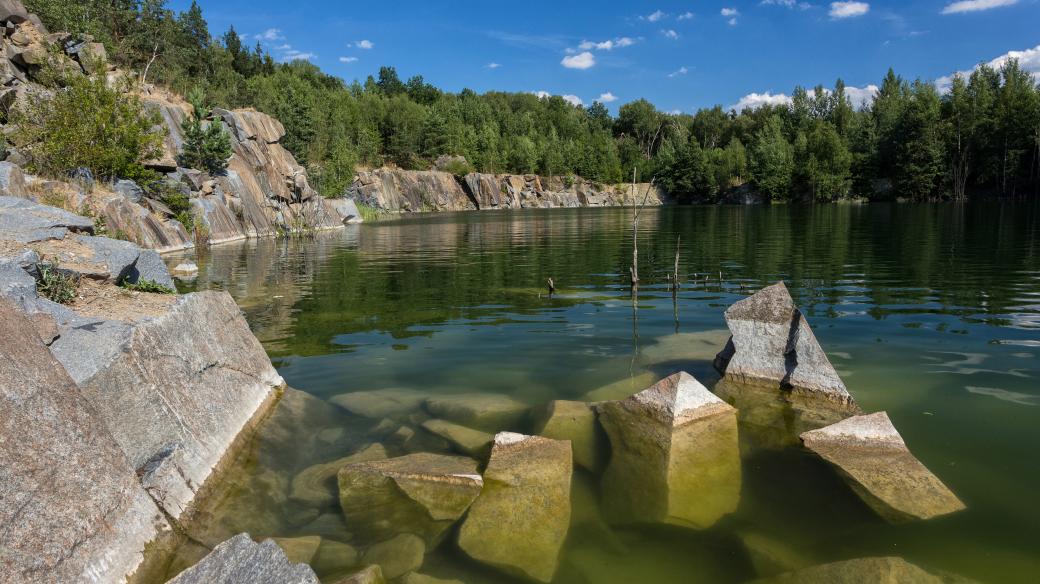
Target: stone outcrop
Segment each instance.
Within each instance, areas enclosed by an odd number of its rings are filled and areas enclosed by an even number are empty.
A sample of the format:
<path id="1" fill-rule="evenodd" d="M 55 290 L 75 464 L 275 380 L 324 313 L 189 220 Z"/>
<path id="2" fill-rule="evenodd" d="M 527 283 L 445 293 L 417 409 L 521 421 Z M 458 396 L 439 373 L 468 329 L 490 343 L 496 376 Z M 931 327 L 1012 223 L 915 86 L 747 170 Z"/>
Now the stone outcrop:
<path id="1" fill-rule="evenodd" d="M 421 536 L 430 550 L 443 538 L 447 529 L 464 514 L 484 486 L 475 461 L 464 457 L 419 453 L 386 460 L 356 463 L 343 466 L 338 475 L 341 509 L 358 542 L 374 543 L 386 540 L 404 532 Z"/>
<path id="2" fill-rule="evenodd" d="M 792 299 L 784 283 L 780 282 L 736 303 L 726 311 L 725 318 L 732 335 L 727 345 L 716 359 L 716 368 L 729 380 L 740 383 L 767 386 L 783 390 L 818 403 L 822 406 L 859 414 L 858 407 L 817 341 L 807 321 Z"/>
<path id="3" fill-rule="evenodd" d="M 622 401 L 604 402 L 597 405 L 600 420 L 610 440 L 612 451 L 611 458 L 602 480 L 604 514 L 613 522 L 624 523 L 658 522 L 697 528 L 707 528 L 737 508 L 741 487 L 741 475 L 736 410 L 710 392 L 688 373 L 680 372 L 664 379 L 647 389 Z"/>
<path id="4" fill-rule="evenodd" d="M 471 173 L 461 178 L 443 171 L 409 171 L 390 168 L 359 172 L 348 192 L 348 197 L 381 210 L 393 213 L 536 208 L 591 207 L 632 205 L 631 185 L 607 185 L 576 179 L 566 184 L 558 177 L 551 181 L 536 175 L 502 175 L 479 173 Z M 660 188 L 644 184 L 636 185 L 637 200 L 648 205 L 661 205 L 669 199 Z"/>
<path id="5" fill-rule="evenodd" d="M 29 317 L 6 298 L 0 298 L 0 526 L 0 570 L 3 581 L 14 583 L 47 582 L 116 582 L 137 567 L 145 544 L 168 525 L 138 481 L 131 466 L 101 418 L 42 341 Z"/>
<path id="6" fill-rule="evenodd" d="M 256 543 L 246 534 L 240 534 L 220 544 L 200 562 L 171 580 L 169 584 L 201 584 L 249 582 L 251 584 L 321 584 L 311 568 L 304 564 L 293 564 L 274 540 L 267 540 L 262 543 Z"/>
<path id="7" fill-rule="evenodd" d="M 873 414 L 853 417 L 824 428 L 803 433 L 801 437 L 807 447 L 838 469 L 855 492 L 877 513 L 890 522 L 899 523 L 919 519 L 929 519 L 963 510 L 965 506 L 954 494 L 911 453 L 884 411 Z"/>
<path id="8" fill-rule="evenodd" d="M 0 397 L 13 399 L 0 410 L 0 519 L 5 527 L 0 536 L 5 570 L 10 557 L 13 581 L 120 581 L 140 564 L 144 545 L 182 516 L 238 436 L 275 397 L 282 382 L 229 294 L 208 292 L 181 296 L 129 291 L 114 284 L 147 281 L 173 286 L 165 266 L 155 251 L 141 249 L 128 242 L 92 236 L 92 220 L 23 199 L 0 197 L 0 301 L 5 302 L 0 326 L 18 326 L 24 319 L 33 333 L 23 327 L 0 336 L 18 345 L 0 346 L 0 368 L 18 363 L 19 373 L 5 372 Z M 38 281 L 54 269 L 79 276 L 78 287 L 63 306 L 38 295 Z"/>
<path id="9" fill-rule="evenodd" d="M 395 212 L 459 211 L 477 208 L 453 174 L 439 171 L 406 171 L 384 168 L 359 172 L 349 191 L 350 198 L 381 210 Z"/>
<path id="10" fill-rule="evenodd" d="M 509 573 L 543 582 L 550 582 L 555 574 L 561 549 L 569 529 L 571 514 L 571 500 L 572 456 L 569 442 L 505 432 L 496 435 L 484 478 L 484 489 L 472 505 L 460 529 L 458 542 L 461 549 L 471 557 Z"/>

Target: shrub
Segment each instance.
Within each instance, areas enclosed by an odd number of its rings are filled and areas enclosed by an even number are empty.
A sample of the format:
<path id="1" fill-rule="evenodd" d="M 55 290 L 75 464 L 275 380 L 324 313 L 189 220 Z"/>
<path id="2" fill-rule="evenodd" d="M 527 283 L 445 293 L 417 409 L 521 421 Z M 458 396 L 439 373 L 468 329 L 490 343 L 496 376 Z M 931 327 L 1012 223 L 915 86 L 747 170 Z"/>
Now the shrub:
<path id="1" fill-rule="evenodd" d="M 211 174 L 220 174 L 225 172 L 232 153 L 230 137 L 220 122 L 212 121 L 204 127 L 202 123 L 211 113 L 203 102 L 203 93 L 198 87 L 189 92 L 188 99 L 193 107 L 192 114 L 182 122 L 182 130 L 185 136 L 182 151 L 178 157 L 178 163 L 184 167 L 203 170 Z"/>
<path id="2" fill-rule="evenodd" d="M 132 291 L 159 294 L 173 294 L 176 292 L 172 289 L 148 280 L 140 280 L 135 283 L 124 281 L 119 285 L 123 288 Z"/>
<path id="3" fill-rule="evenodd" d="M 444 166 L 444 170 L 458 177 L 462 177 L 474 171 L 473 166 L 463 158 L 453 158 Z"/>
<path id="4" fill-rule="evenodd" d="M 14 129 L 11 140 L 30 160 L 29 168 L 36 173 L 53 176 L 65 176 L 78 169 L 88 169 L 93 177 L 101 179 L 136 178 L 146 172 L 141 162 L 160 156 L 163 136 L 158 115 L 147 115 L 136 96 L 118 89 L 110 89 L 101 77 L 72 76 L 68 78 L 68 86 L 51 91 L 38 91 L 26 104 L 13 112 Z"/>
<path id="5" fill-rule="evenodd" d="M 60 304 L 70 304 L 77 296 L 79 285 L 79 275 L 59 269 L 57 263 L 47 262 L 38 263 L 39 277 L 36 291 L 43 297 Z"/>

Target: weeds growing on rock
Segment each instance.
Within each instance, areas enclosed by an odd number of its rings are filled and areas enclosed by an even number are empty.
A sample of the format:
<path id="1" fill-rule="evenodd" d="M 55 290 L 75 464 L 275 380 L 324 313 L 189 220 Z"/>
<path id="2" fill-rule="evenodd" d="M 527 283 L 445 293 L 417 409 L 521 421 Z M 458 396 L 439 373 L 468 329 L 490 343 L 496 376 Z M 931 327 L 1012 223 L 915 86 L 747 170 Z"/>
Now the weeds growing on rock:
<path id="1" fill-rule="evenodd" d="M 175 294 L 176 292 L 172 289 L 157 283 L 147 280 L 140 280 L 136 283 L 132 283 L 124 280 L 120 285 L 122 288 L 132 291 L 159 294 Z"/>
<path id="2" fill-rule="evenodd" d="M 361 203 L 356 203 L 356 205 L 363 221 L 367 222 L 380 220 L 384 214 L 382 211 L 374 207 Z"/>
<path id="3" fill-rule="evenodd" d="M 79 278 L 77 274 L 61 270 L 55 262 L 42 262 L 38 264 L 39 276 L 37 291 L 43 297 L 60 304 L 70 304 L 77 296 L 79 285 Z"/>

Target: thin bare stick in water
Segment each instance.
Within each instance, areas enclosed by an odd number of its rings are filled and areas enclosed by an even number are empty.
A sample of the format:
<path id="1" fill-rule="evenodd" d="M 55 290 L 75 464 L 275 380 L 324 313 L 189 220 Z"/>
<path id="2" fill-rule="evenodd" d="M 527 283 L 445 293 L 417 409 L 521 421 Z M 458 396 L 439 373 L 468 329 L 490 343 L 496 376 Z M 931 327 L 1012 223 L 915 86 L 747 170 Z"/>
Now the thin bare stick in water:
<path id="1" fill-rule="evenodd" d="M 681 235 L 677 235 L 676 253 L 675 254 L 674 271 L 672 275 L 672 280 L 673 292 L 678 291 L 680 286 L 679 277 L 680 246 L 681 240 Z"/>
<path id="2" fill-rule="evenodd" d="M 547 281 L 547 284 L 550 297 L 554 294 L 556 290 L 553 278 L 549 277 Z"/>
<path id="3" fill-rule="evenodd" d="M 636 203 L 635 196 L 635 191 L 636 169 L 634 169 L 632 187 L 631 191 L 633 196 L 633 244 L 632 263 L 630 270 L 631 284 L 633 288 L 637 287 L 639 282 L 638 267 L 638 231 L 639 219 L 642 208 L 645 204 L 653 187 L 656 177 L 652 178 L 651 182 L 648 184 L 647 189 L 641 202 Z"/>

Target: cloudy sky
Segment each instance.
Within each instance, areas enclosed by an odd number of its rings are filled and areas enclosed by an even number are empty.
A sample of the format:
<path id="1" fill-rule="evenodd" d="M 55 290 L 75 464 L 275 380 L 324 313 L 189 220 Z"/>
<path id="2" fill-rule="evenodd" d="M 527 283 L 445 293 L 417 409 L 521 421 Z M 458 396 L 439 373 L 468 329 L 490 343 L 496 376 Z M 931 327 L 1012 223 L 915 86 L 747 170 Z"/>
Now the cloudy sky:
<path id="1" fill-rule="evenodd" d="M 232 25 L 251 42 L 258 41 L 278 59 L 304 58 L 349 81 L 376 74 L 381 65 L 394 65 L 403 79 L 419 73 L 440 88 L 544 92 L 562 95 L 575 102 L 605 101 L 611 108 L 644 96 L 665 111 L 690 111 L 717 104 L 730 108 L 784 100 L 795 85 L 813 86 L 843 77 L 854 98 L 866 98 L 891 65 L 901 75 L 948 83 L 949 75 L 1014 54 L 1040 79 L 1040 0 L 960 0 L 815 2 L 795 0 L 648 2 L 550 2 L 426 1 L 343 2 L 332 0 L 198 0 L 215 35 Z M 172 0 L 171 7 L 183 11 L 191 0 Z"/>

